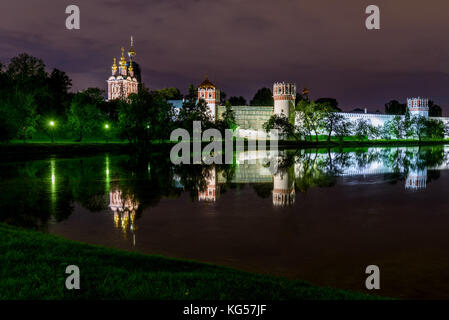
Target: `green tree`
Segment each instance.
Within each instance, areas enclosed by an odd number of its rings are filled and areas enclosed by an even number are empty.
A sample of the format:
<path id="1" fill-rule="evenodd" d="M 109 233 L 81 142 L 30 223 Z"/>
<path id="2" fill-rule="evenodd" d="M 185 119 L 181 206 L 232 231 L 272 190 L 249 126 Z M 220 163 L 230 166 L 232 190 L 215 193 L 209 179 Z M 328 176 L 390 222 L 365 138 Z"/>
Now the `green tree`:
<path id="1" fill-rule="evenodd" d="M 222 116 L 223 118 L 223 120 L 222 120 L 225 125 L 226 129 L 230 129 L 235 130 L 237 126 L 236 124 L 235 113 L 231 106 L 230 102 L 226 102 L 225 109 L 226 107 L 226 109 Z"/>
<path id="2" fill-rule="evenodd" d="M 429 111 L 429 116 L 432 117 L 442 117 L 442 109 L 440 106 L 435 104 L 434 101 L 430 100 L 428 101 Z"/>
<path id="3" fill-rule="evenodd" d="M 37 124 L 39 117 L 36 111 L 36 106 L 33 95 L 18 91 L 16 94 L 14 104 L 16 118 L 13 120 L 18 124 L 17 137 L 24 142 L 27 140 L 32 138 L 32 134 L 36 132 Z"/>
<path id="4" fill-rule="evenodd" d="M 131 94 L 127 100 L 121 100 L 119 105 L 118 128 L 120 137 L 125 138 L 132 144 L 142 150 L 147 150 L 151 145 L 151 141 L 158 140 L 168 139 L 172 128 L 172 124 L 174 117 L 174 113 L 173 106 L 164 98 L 166 97 L 158 92 L 150 92 L 147 88 L 143 88 L 136 94 Z"/>
<path id="5" fill-rule="evenodd" d="M 324 113 L 321 126 L 323 130 L 327 133 L 327 139 L 329 143 L 331 140 L 332 133 L 334 133 L 336 128 L 339 124 L 341 122 L 344 120 L 344 117 L 340 114 L 336 112 L 326 110 Z"/>
<path id="6" fill-rule="evenodd" d="M 339 108 L 338 107 L 338 102 L 336 99 L 332 98 L 319 98 L 314 102 L 320 105 L 325 105 L 332 109 L 332 110 L 340 112 L 343 111 Z"/>
<path id="7" fill-rule="evenodd" d="M 250 102 L 251 107 L 252 106 L 273 106 L 274 104 L 273 96 L 272 92 L 269 88 L 265 88 L 265 87 L 258 90 L 253 98 Z"/>
<path id="8" fill-rule="evenodd" d="M 156 91 L 159 94 L 167 100 L 181 100 L 183 97 L 179 89 L 171 87 L 172 88 L 164 88 Z"/>
<path id="9" fill-rule="evenodd" d="M 428 139 L 436 140 L 443 139 L 444 137 L 445 131 L 445 127 L 443 122 L 439 120 L 432 119 L 428 119 L 426 122 L 425 133 Z"/>
<path id="10" fill-rule="evenodd" d="M 381 136 L 381 128 L 370 124 L 369 127 L 368 137 L 371 139 L 375 140 L 380 138 Z"/>
<path id="11" fill-rule="evenodd" d="M 413 122 L 410 113 L 408 109 L 407 109 L 403 120 L 402 121 L 402 122 L 403 133 L 406 139 L 410 138 L 414 136 Z"/>
<path id="12" fill-rule="evenodd" d="M 352 134 L 353 126 L 353 124 L 349 121 L 347 119 L 343 119 L 342 121 L 337 122 L 335 127 L 334 130 L 336 136 L 339 140 L 341 142 L 343 141 L 344 137 L 346 137 Z"/>
<path id="13" fill-rule="evenodd" d="M 86 90 L 78 92 L 73 99 L 68 114 L 68 123 L 71 129 L 77 136 L 76 142 L 81 142 L 84 137 L 101 127 L 103 118 L 98 106 L 103 100 L 101 90 L 94 88 L 90 88 Z"/>
<path id="14" fill-rule="evenodd" d="M 402 139 L 404 136 L 404 124 L 402 118 L 398 115 L 392 119 L 387 121 L 385 124 L 386 129 L 388 129 L 389 133 L 390 136 L 396 139 Z"/>
<path id="15" fill-rule="evenodd" d="M 402 104 L 400 103 L 396 100 L 392 100 L 385 104 L 385 112 L 386 114 L 397 115 L 404 115 L 406 111 L 407 108 L 406 104 Z"/>
<path id="16" fill-rule="evenodd" d="M 421 141 L 424 136 L 425 138 L 426 132 L 427 120 L 425 117 L 421 116 L 416 116 L 418 117 L 414 117 L 411 119 L 412 123 L 412 129 L 414 133 L 415 136 L 417 136 L 419 141 Z"/>
<path id="17" fill-rule="evenodd" d="M 363 119 L 359 119 L 355 122 L 354 127 L 354 133 L 358 141 L 359 140 L 360 141 L 365 139 L 365 138 L 369 136 L 370 130 L 370 124 L 367 120 Z"/>
<path id="18" fill-rule="evenodd" d="M 181 109 L 178 116 L 179 125 L 188 131 L 192 134 L 193 126 L 193 121 L 200 121 L 203 127 L 204 128 L 208 128 L 213 127 L 212 119 L 213 119 L 205 100 L 201 99 L 197 100 L 197 89 L 191 84 L 189 88 L 189 93 L 186 100 L 185 100 Z"/>
<path id="19" fill-rule="evenodd" d="M 324 117 L 325 118 L 327 107 L 322 105 L 320 105 L 314 102 L 310 102 L 307 100 L 303 100 L 298 103 L 296 108 L 298 116 L 298 122 L 302 124 L 302 125 L 306 127 L 306 131 L 310 133 L 314 133 L 316 141 L 318 142 L 320 130 L 322 127 Z"/>
<path id="20" fill-rule="evenodd" d="M 245 106 L 247 103 L 244 97 L 242 96 L 237 97 L 235 96 L 231 96 L 228 101 L 233 106 Z"/>
<path id="21" fill-rule="evenodd" d="M 298 141 L 302 140 L 305 135 L 303 130 L 301 130 L 301 127 L 297 127 L 290 122 L 288 117 L 284 115 L 278 115 L 274 114 L 276 115 L 271 116 L 267 122 L 262 126 L 267 133 L 271 130 L 278 130 L 280 136 L 287 138 L 293 138 Z"/>

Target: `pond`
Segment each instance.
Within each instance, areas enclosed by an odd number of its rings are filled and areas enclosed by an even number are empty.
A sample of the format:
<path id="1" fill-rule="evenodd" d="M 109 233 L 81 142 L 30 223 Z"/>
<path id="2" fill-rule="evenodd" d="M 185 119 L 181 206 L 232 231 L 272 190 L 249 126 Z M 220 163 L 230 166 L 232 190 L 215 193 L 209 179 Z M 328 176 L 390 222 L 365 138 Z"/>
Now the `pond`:
<path id="1" fill-rule="evenodd" d="M 366 266 L 379 265 L 381 276 L 381 288 L 376 294 L 401 298 L 449 298 L 449 146 L 374 148 L 339 150 L 315 149 L 285 150 L 275 154 L 261 151 L 235 153 L 234 165 L 172 165 L 166 153 L 154 154 L 144 162 L 127 155 L 110 155 L 76 158 L 51 158 L 42 160 L 0 162 L 0 221 L 59 235 L 65 238 L 105 246 L 217 264 L 254 272 L 285 276 L 291 279 L 301 279 L 315 284 L 365 292 Z"/>

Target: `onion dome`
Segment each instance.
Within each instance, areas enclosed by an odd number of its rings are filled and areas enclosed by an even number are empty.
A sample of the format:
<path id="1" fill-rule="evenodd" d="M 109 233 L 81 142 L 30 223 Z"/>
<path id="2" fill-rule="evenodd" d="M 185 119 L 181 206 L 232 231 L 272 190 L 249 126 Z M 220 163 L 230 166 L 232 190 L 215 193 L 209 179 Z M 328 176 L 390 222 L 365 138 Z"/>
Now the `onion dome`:
<path id="1" fill-rule="evenodd" d="M 215 85 L 208 79 L 208 75 L 206 75 L 206 79 L 199 85 L 199 88 L 206 89 L 215 89 Z"/>
<path id="2" fill-rule="evenodd" d="M 119 64 L 121 66 L 119 67 L 125 68 L 126 66 L 126 60 L 124 54 L 124 48 L 122 47 L 121 49 L 122 53 Z"/>
<path id="3" fill-rule="evenodd" d="M 133 36 L 131 36 L 131 46 L 128 52 L 128 55 L 130 59 L 134 58 L 136 55 L 136 51 L 134 49 L 133 40 Z"/>
<path id="4" fill-rule="evenodd" d="M 115 74 L 117 70 L 116 58 L 114 58 L 113 61 L 114 61 L 112 66 L 112 70 L 113 74 Z"/>

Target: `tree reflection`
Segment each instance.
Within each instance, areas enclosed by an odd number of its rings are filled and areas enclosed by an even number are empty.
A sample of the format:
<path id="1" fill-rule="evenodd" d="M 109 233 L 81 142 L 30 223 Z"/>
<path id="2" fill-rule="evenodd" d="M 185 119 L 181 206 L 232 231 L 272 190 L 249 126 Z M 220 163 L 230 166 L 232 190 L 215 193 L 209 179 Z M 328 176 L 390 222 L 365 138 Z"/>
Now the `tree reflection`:
<path id="1" fill-rule="evenodd" d="M 66 219 L 73 213 L 75 205 L 80 205 L 94 214 L 110 212 L 117 226 L 130 232 L 137 228 L 136 223 L 146 208 L 157 206 L 162 198 L 178 198 L 184 193 L 189 194 L 191 201 L 217 202 L 227 190 L 250 184 L 259 198 L 271 198 L 275 206 L 294 205 L 297 193 L 306 193 L 312 187 L 331 187 L 341 182 L 339 177 L 377 175 L 386 181 L 401 182 L 407 190 L 423 190 L 431 181 L 439 178 L 439 171 L 449 169 L 449 151 L 443 145 L 405 148 L 372 148 L 345 150 L 326 149 L 288 150 L 273 154 L 263 151 L 250 155 L 245 153 L 236 155 L 236 162 L 232 165 L 172 165 L 167 152 L 156 152 L 144 158 L 125 155 L 108 155 L 70 159 L 51 159 L 43 161 L 29 161 L 0 164 L 0 176 L 2 180 L 2 191 L 0 195 L 0 221 L 46 231 L 48 224 Z M 276 164 L 273 168 L 269 166 L 270 160 Z M 256 158 L 257 162 L 251 163 L 250 158 Z"/>

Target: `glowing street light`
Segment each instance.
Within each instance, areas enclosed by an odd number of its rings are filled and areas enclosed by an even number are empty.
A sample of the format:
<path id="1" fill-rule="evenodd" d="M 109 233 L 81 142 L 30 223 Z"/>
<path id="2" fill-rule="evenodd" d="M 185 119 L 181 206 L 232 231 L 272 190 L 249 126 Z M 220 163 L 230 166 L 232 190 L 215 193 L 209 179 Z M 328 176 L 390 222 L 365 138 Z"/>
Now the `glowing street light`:
<path id="1" fill-rule="evenodd" d="M 105 124 L 104 127 L 104 128 L 106 131 L 105 135 L 106 139 L 107 144 L 108 143 L 109 137 L 108 132 L 110 128 L 109 124 Z"/>
<path id="2" fill-rule="evenodd" d="M 54 141 L 54 132 L 53 128 L 55 127 L 55 123 L 52 119 L 51 121 L 49 121 L 50 130 L 49 131 L 51 139 L 52 144 Z"/>

